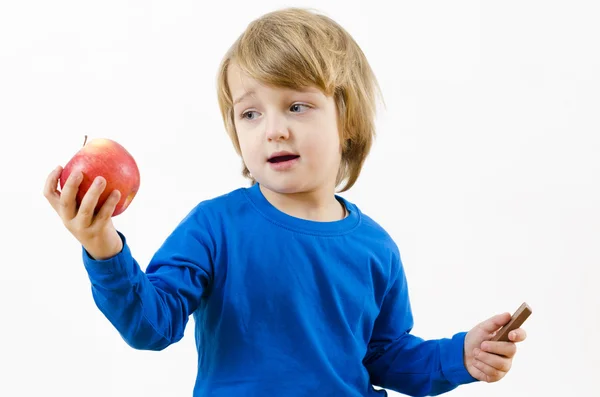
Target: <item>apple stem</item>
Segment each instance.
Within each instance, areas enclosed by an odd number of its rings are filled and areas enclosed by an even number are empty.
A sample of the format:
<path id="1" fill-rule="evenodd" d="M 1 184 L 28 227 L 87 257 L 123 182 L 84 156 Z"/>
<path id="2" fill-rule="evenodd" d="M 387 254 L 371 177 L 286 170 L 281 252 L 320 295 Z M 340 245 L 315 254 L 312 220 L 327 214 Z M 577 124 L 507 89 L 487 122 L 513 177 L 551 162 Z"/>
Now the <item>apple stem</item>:
<path id="1" fill-rule="evenodd" d="M 84 141 L 83 145 L 84 147 L 87 141 L 87 135 L 84 136 Z"/>

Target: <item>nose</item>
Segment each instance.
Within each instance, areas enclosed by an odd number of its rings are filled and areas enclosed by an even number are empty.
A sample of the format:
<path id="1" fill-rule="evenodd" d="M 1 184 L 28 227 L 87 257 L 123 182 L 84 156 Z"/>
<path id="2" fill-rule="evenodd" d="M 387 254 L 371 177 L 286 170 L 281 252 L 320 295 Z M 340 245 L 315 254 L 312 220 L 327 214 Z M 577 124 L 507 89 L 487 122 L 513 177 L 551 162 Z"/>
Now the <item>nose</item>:
<path id="1" fill-rule="evenodd" d="M 289 131 L 285 116 L 272 114 L 266 117 L 266 129 L 265 134 L 268 141 L 274 141 L 285 140 L 289 138 Z"/>

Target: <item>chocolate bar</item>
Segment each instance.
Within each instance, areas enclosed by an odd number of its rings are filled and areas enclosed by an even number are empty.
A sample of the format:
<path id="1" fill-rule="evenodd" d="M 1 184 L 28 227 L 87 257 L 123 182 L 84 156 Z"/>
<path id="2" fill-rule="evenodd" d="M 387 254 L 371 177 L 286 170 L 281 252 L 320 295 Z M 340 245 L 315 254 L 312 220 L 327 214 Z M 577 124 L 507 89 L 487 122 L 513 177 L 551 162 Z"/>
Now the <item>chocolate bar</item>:
<path id="1" fill-rule="evenodd" d="M 530 315 L 532 311 L 530 307 L 527 303 L 523 303 L 516 311 L 512 316 L 508 324 L 502 327 L 491 340 L 494 341 L 509 341 L 508 335 L 511 331 L 520 327 Z"/>

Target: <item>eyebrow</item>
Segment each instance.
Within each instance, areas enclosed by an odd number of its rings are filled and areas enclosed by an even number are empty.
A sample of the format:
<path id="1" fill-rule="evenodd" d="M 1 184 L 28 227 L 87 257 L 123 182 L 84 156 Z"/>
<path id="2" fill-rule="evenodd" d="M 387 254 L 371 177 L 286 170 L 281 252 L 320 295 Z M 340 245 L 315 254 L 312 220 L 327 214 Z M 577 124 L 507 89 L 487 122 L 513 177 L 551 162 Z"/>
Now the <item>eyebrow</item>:
<path id="1" fill-rule="evenodd" d="M 255 90 L 251 90 L 244 92 L 241 96 L 234 100 L 233 105 L 234 106 L 246 99 L 249 96 L 255 95 L 256 94 Z M 308 88 L 304 89 L 296 90 L 298 92 L 307 94 L 316 95 L 320 92 L 318 89 L 312 88 Z"/>
<path id="2" fill-rule="evenodd" d="M 236 105 L 242 101 L 247 97 L 255 94 L 255 91 L 253 90 L 249 90 L 251 91 L 247 91 L 233 102 L 234 107 Z"/>

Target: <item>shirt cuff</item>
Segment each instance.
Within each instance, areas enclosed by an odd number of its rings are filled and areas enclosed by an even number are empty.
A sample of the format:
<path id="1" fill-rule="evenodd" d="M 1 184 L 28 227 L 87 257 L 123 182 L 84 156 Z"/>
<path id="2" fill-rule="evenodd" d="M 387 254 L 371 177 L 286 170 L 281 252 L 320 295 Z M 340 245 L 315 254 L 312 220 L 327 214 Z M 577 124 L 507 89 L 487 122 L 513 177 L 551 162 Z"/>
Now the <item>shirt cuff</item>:
<path id="1" fill-rule="evenodd" d="M 446 339 L 440 347 L 440 355 L 442 371 L 447 380 L 454 385 L 462 385 L 478 381 L 467 370 L 464 364 L 464 342 L 467 332 L 456 333 L 451 339 Z"/>
<path id="2" fill-rule="evenodd" d="M 97 260 L 92 257 L 82 245 L 82 257 L 84 266 L 90 279 L 94 284 L 99 283 L 103 284 L 111 279 L 116 277 L 122 279 L 123 277 L 128 278 L 132 269 L 132 258 L 130 250 L 125 237 L 121 232 L 117 231 L 123 243 L 123 247 L 121 251 L 115 255 L 109 258 L 101 260 Z"/>

